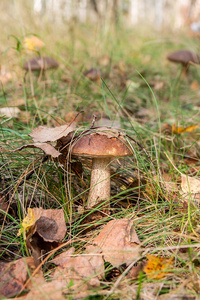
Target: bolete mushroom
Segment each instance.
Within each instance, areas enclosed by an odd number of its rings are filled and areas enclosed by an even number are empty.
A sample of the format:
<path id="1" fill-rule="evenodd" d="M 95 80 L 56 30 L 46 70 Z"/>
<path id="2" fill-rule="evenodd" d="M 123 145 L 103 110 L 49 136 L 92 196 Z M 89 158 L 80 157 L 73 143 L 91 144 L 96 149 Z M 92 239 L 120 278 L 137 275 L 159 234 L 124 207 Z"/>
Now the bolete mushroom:
<path id="1" fill-rule="evenodd" d="M 122 133 L 121 134 L 118 130 L 104 127 L 100 127 L 99 129 L 90 133 L 81 136 L 72 144 L 71 149 L 71 154 L 74 156 L 92 158 L 92 168 L 91 175 L 90 190 L 88 200 L 87 207 L 90 208 L 95 205 L 99 202 L 104 201 L 109 201 L 110 195 L 110 165 L 112 158 L 117 157 L 129 156 L 133 154 L 132 153 L 129 146 Z"/>
<path id="2" fill-rule="evenodd" d="M 49 57 L 38 57 L 31 59 L 24 63 L 23 68 L 26 72 L 24 77 L 26 78 L 26 75 L 28 71 L 34 72 L 38 74 L 39 79 L 38 80 L 42 78 L 42 77 L 45 78 L 45 71 L 49 69 L 57 68 L 58 66 L 58 64 L 53 58 Z"/>
<path id="3" fill-rule="evenodd" d="M 36 57 L 24 63 L 23 68 L 24 70 L 29 71 L 43 71 L 48 69 L 57 68 L 58 66 L 58 64 L 53 58 L 49 57 Z"/>
<path id="4" fill-rule="evenodd" d="M 100 84 L 101 72 L 100 70 L 95 68 L 92 68 L 88 70 L 83 73 L 83 75 L 87 77 L 90 80 L 97 83 L 98 84 Z"/>
<path id="5" fill-rule="evenodd" d="M 200 64 L 200 59 L 199 55 L 195 53 L 188 50 L 180 50 L 178 51 L 173 52 L 166 58 L 170 61 L 176 63 L 182 64 L 183 68 L 183 71 L 186 73 L 188 69 L 190 63 Z"/>

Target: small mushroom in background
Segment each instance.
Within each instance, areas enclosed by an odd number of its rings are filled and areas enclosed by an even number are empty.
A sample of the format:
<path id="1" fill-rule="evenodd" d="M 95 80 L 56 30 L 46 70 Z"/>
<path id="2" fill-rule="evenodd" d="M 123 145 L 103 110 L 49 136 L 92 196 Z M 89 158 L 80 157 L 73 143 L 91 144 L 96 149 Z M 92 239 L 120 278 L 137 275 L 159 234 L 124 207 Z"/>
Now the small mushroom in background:
<path id="1" fill-rule="evenodd" d="M 77 140 L 75 140 L 71 147 L 71 155 L 81 157 L 92 158 L 92 166 L 90 188 L 88 199 L 87 207 L 90 208 L 102 201 L 107 201 L 106 206 L 109 207 L 110 189 L 111 189 L 110 182 L 110 166 L 111 162 L 114 157 L 118 157 L 129 156 L 133 154 L 130 148 L 122 133 L 115 129 L 105 127 L 101 127 L 91 133 L 80 136 Z"/>
<path id="2" fill-rule="evenodd" d="M 23 67 L 24 71 L 25 69 L 27 74 L 28 70 L 30 72 L 35 72 L 40 74 L 41 76 L 45 74 L 45 71 L 49 69 L 53 69 L 58 68 L 59 65 L 58 64 L 53 58 L 49 57 L 38 57 L 31 59 L 24 63 Z"/>
<path id="3" fill-rule="evenodd" d="M 49 69 L 58 68 L 58 64 L 53 58 L 49 57 L 36 57 L 24 63 L 23 68 L 24 70 L 31 71 L 40 71 Z"/>
<path id="4" fill-rule="evenodd" d="M 194 63 L 194 64 L 198 64 L 200 63 L 200 59 L 199 55 L 195 53 L 188 50 L 181 50 L 173 52 L 166 58 L 170 61 L 176 63 L 182 64 L 183 68 L 183 74 L 186 74 L 188 70 L 189 66 L 189 64 Z"/>
<path id="5" fill-rule="evenodd" d="M 95 68 L 92 68 L 88 70 L 83 73 L 84 76 L 86 77 L 90 80 L 94 82 L 95 82 L 100 85 L 101 72 L 100 70 Z"/>

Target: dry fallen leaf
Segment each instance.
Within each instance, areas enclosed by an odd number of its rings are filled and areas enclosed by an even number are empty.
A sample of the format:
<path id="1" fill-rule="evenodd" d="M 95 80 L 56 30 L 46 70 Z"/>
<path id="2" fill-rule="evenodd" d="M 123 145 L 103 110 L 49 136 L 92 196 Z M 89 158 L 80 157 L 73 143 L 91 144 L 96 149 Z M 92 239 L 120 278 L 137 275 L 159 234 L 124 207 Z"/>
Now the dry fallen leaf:
<path id="1" fill-rule="evenodd" d="M 56 268 L 52 275 L 53 280 L 58 280 L 62 281 L 65 285 L 69 285 L 69 291 L 72 290 L 76 290 L 80 289 L 81 291 L 89 289 L 92 287 L 99 286 L 100 282 L 97 276 L 96 271 L 92 264 L 90 263 L 89 259 L 85 256 L 77 255 L 79 256 L 69 256 L 64 263 L 60 266 Z M 69 284 L 72 283 L 73 285 Z"/>
<path id="2" fill-rule="evenodd" d="M 168 270 L 172 268 L 174 263 L 174 258 L 170 258 L 168 259 L 160 257 L 158 257 L 154 255 L 147 255 L 147 259 L 148 259 L 147 263 L 144 267 L 143 269 L 149 279 L 160 279 L 166 276 L 169 272 Z"/>
<path id="3" fill-rule="evenodd" d="M 68 250 L 61 253 L 51 260 L 51 263 L 53 263 L 58 266 L 61 266 L 68 262 L 69 257 L 73 255 L 75 251 L 75 248 L 73 247 L 69 248 Z"/>
<path id="4" fill-rule="evenodd" d="M 182 174 L 181 177 L 181 187 L 183 192 L 186 193 L 200 193 L 200 179 L 185 175 Z"/>
<path id="5" fill-rule="evenodd" d="M 63 293 L 64 289 L 65 289 L 65 285 L 60 281 L 53 280 L 52 282 L 41 282 L 41 284 L 38 283 L 37 286 L 33 287 L 29 293 L 22 299 L 27 300 L 34 300 L 32 299 L 39 300 L 49 300 L 53 299 L 54 300 L 66 300 L 66 298 Z"/>
<path id="6" fill-rule="evenodd" d="M 64 137 L 66 137 L 71 133 L 73 132 L 77 124 L 73 123 L 69 125 L 64 125 L 52 128 L 49 128 L 45 126 L 40 126 L 36 128 L 29 134 L 33 139 L 34 142 L 38 142 L 42 143 L 47 142 L 53 142 L 58 140 Z"/>
<path id="7" fill-rule="evenodd" d="M 140 242 L 136 233 L 133 227 L 133 221 L 126 219 L 120 219 L 118 220 L 113 220 L 108 223 L 101 231 L 97 237 L 93 241 L 93 245 L 96 245 L 101 253 L 102 253 L 103 257 L 106 262 L 110 262 L 115 268 L 125 263 L 128 265 L 136 258 L 137 258 L 139 254 L 140 246 L 139 247 Z"/>
<path id="8" fill-rule="evenodd" d="M 104 278 L 105 272 L 104 261 L 102 255 L 103 254 L 98 253 L 98 249 L 94 246 L 90 245 L 91 246 L 88 246 L 85 252 L 83 252 L 87 254 L 87 258 L 95 271 L 95 273 L 99 279 L 100 279 Z"/>
<path id="9" fill-rule="evenodd" d="M 193 125 L 183 128 L 185 127 L 177 127 L 174 123 L 172 127 L 172 132 L 178 134 L 189 132 L 192 132 L 196 130 L 197 128 L 198 130 L 199 125 Z"/>
<path id="10" fill-rule="evenodd" d="M 49 144 L 45 143 L 35 143 L 33 144 L 23 145 L 23 146 L 14 150 L 16 153 L 16 151 L 20 151 L 26 148 L 37 148 L 43 150 L 47 155 L 51 155 L 53 158 L 57 158 L 61 153 L 54 148 L 54 147 Z"/>
<path id="11" fill-rule="evenodd" d="M 14 118 L 18 118 L 19 115 L 21 111 L 19 108 L 15 107 L 2 107 L 4 108 L 0 108 L 0 116 L 4 116 L 8 118 L 12 117 Z"/>
<path id="12" fill-rule="evenodd" d="M 199 178 L 195 178 L 190 176 L 187 176 L 183 174 L 181 174 L 181 188 L 184 194 L 185 194 L 184 197 L 185 200 L 189 200 L 190 198 L 195 201 L 200 202 L 200 180 Z"/>
<path id="13" fill-rule="evenodd" d="M 8 297 L 12 297 L 18 294 L 22 289 L 24 284 L 28 278 L 29 273 L 27 272 L 30 271 L 30 266 L 33 262 L 33 258 L 29 257 L 25 257 L 27 258 L 22 258 L 12 262 L 6 263 L 0 262 L 0 276 L 1 280 L 0 289 L 0 299 L 2 295 L 3 296 Z"/>

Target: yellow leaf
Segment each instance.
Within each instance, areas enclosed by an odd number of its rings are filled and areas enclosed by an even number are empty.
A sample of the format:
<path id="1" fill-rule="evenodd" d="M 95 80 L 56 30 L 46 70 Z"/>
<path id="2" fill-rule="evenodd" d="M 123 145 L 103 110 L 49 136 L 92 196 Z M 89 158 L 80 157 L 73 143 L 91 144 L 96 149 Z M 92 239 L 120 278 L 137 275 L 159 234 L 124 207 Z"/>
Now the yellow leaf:
<path id="1" fill-rule="evenodd" d="M 173 124 L 172 128 L 172 132 L 177 134 L 189 132 L 193 132 L 194 130 L 198 129 L 199 125 L 192 125 L 185 128 L 184 127 L 180 127 L 178 126 L 177 128 L 175 124 Z"/>
<path id="2" fill-rule="evenodd" d="M 44 47 L 44 42 L 40 40 L 40 39 L 35 36 L 29 36 L 24 39 L 24 48 L 28 51 L 32 52 L 37 51 Z"/>
<path id="3" fill-rule="evenodd" d="M 168 269 L 172 268 L 173 266 L 174 260 L 173 258 L 165 259 L 167 258 L 158 257 L 154 255 L 147 255 L 147 259 L 148 259 L 147 263 L 144 267 L 144 269 L 143 269 L 146 274 L 148 279 L 160 279 L 166 276 L 166 274 L 169 274 Z"/>
<path id="4" fill-rule="evenodd" d="M 27 216 L 23 219 L 22 223 L 22 227 L 19 230 L 17 235 L 19 236 L 20 235 L 24 232 L 28 231 L 35 223 L 37 219 L 36 215 L 33 213 L 33 209 L 29 208 L 28 207 L 28 212 Z"/>

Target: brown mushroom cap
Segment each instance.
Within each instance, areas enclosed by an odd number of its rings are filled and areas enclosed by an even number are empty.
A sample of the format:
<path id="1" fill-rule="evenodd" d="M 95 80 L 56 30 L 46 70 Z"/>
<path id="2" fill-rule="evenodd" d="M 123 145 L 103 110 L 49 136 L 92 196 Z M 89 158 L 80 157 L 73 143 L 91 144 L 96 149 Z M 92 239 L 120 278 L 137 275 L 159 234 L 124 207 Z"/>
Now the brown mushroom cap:
<path id="1" fill-rule="evenodd" d="M 71 153 L 72 155 L 95 158 L 96 157 L 101 157 L 103 158 L 117 156 L 121 157 L 124 156 L 128 156 L 132 155 L 132 153 L 126 141 L 122 135 L 116 130 L 112 130 L 107 128 L 103 130 L 101 127 L 100 131 L 81 136 L 77 141 L 75 141 L 72 147 Z"/>
<path id="2" fill-rule="evenodd" d="M 24 63 L 23 68 L 23 69 L 28 70 L 36 71 L 45 70 L 53 68 L 57 68 L 58 67 L 58 63 L 52 58 L 50 57 L 37 57 L 39 58 L 34 58 Z"/>
<path id="3" fill-rule="evenodd" d="M 179 50 L 181 51 L 177 51 L 170 54 L 167 58 L 169 60 L 176 63 L 189 64 L 187 63 L 192 62 L 198 64 L 200 63 L 200 59 L 199 55 L 195 53 L 188 50 Z"/>
<path id="4" fill-rule="evenodd" d="M 92 81 L 98 81 L 96 80 L 100 79 L 101 75 L 101 71 L 99 69 L 93 68 L 91 69 L 90 69 L 84 72 L 83 75 L 85 76 Z"/>

